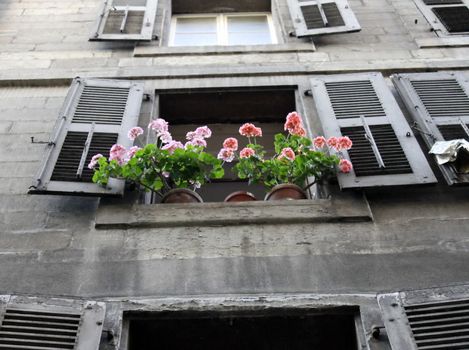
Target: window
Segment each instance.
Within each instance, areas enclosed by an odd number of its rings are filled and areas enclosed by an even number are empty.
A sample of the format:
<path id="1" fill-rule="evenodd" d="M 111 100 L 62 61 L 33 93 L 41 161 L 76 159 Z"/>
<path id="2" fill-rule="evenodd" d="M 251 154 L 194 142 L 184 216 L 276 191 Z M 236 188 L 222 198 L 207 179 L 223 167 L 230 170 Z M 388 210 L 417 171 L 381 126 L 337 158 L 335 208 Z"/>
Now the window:
<path id="1" fill-rule="evenodd" d="M 417 5 L 424 15 L 437 34 L 441 36 L 458 35 L 469 35 L 469 0 L 415 0 Z"/>
<path id="2" fill-rule="evenodd" d="M 123 40 L 146 41 L 152 40 L 156 14 L 158 4 L 158 0 L 111 0 L 105 1 L 99 16 L 94 31 L 89 40 Z"/>
<path id="3" fill-rule="evenodd" d="M 266 13 L 236 13 L 234 14 L 211 14 L 189 15 L 177 15 L 172 18 L 170 41 L 170 46 L 193 46 L 216 45 L 249 45 L 272 44 L 276 43 L 276 38 L 271 15 Z"/>
<path id="4" fill-rule="evenodd" d="M 223 343 L 223 348 L 228 350 L 247 349 L 283 349 L 300 350 L 304 349 L 357 350 L 362 348 L 360 338 L 357 334 L 358 329 L 356 319 L 360 319 L 358 308 L 351 306 L 343 306 L 329 309 L 266 309 L 262 311 L 210 312 L 205 311 L 155 312 L 131 312 L 124 314 L 124 320 L 127 324 L 127 329 L 122 330 L 128 343 L 123 348 L 127 350 L 167 349 L 218 349 Z"/>
<path id="5" fill-rule="evenodd" d="M 392 80 L 403 99 L 416 124 L 419 132 L 430 149 L 436 141 L 447 141 L 455 139 L 465 139 L 469 142 L 469 86 L 468 77 L 461 73 L 437 72 L 433 73 L 395 74 Z M 459 170 L 455 163 L 441 165 L 440 169 L 449 185 L 469 184 L 469 174 Z"/>
<path id="6" fill-rule="evenodd" d="M 465 285 L 459 286 L 409 291 L 378 295 L 378 302 L 382 312 L 387 334 L 393 350 L 453 349 L 468 349 L 469 331 L 467 321 L 469 314 L 469 286 Z"/>
<path id="7" fill-rule="evenodd" d="M 247 139 L 239 135 L 239 127 L 246 122 L 252 122 L 263 129 L 263 137 L 258 140 L 265 146 L 267 152 L 273 155 L 274 151 L 272 148 L 274 135 L 283 131 L 284 117 L 290 112 L 296 109 L 295 96 L 295 89 L 291 87 L 260 87 L 256 88 L 202 89 L 157 91 L 158 99 L 158 114 L 162 116 L 169 122 L 172 135 L 176 140 L 185 141 L 185 136 L 188 131 L 194 130 L 197 126 L 208 125 L 213 131 L 213 135 L 208 141 L 207 151 L 217 156 L 225 137 L 237 137 L 240 149 L 247 144 Z M 221 180 L 217 180 L 205 185 L 198 191 L 206 202 L 223 201 L 226 196 L 235 191 L 244 190 L 254 193 L 258 199 L 263 199 L 265 192 L 263 186 L 248 186 L 247 182 L 237 179 L 231 170 L 233 163 L 225 164 L 225 177 Z"/>

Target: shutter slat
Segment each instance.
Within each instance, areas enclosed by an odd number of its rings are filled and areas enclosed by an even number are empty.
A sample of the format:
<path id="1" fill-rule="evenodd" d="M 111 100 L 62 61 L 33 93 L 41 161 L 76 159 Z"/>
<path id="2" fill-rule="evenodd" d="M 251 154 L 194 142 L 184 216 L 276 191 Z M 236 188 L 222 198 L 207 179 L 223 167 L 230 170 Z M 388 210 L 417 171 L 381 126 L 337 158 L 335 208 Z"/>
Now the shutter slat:
<path id="1" fill-rule="evenodd" d="M 352 162 L 354 169 L 350 174 L 339 174 L 339 183 L 342 188 L 363 188 L 379 186 L 408 185 L 434 183 L 436 180 L 407 123 L 384 79 L 378 72 L 361 74 L 329 76 L 320 77 L 312 79 L 312 90 L 318 113 L 322 123 L 324 132 L 326 137 L 337 136 L 341 135 L 350 137 L 354 146 L 345 154 Z"/>

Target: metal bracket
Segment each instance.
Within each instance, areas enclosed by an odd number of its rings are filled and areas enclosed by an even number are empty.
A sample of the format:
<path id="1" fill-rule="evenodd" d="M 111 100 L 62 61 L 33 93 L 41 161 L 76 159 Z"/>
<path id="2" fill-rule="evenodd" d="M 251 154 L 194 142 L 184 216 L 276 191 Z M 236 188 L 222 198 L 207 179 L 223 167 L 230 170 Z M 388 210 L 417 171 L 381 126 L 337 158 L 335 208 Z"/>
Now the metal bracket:
<path id="1" fill-rule="evenodd" d="M 309 97 L 313 96 L 312 90 L 305 90 L 304 93 L 305 96 L 311 96 Z"/>
<path id="2" fill-rule="evenodd" d="M 31 139 L 31 143 L 34 144 L 47 144 L 49 146 L 55 146 L 55 142 L 51 141 L 36 141 L 34 140 L 34 136 L 32 136 Z"/>
<path id="3" fill-rule="evenodd" d="M 433 134 L 425 132 L 426 131 L 421 130 L 418 126 L 417 122 L 414 122 L 410 125 L 411 129 L 412 129 L 423 135 L 425 135 L 431 137 L 433 141 L 436 141 L 437 139 Z"/>

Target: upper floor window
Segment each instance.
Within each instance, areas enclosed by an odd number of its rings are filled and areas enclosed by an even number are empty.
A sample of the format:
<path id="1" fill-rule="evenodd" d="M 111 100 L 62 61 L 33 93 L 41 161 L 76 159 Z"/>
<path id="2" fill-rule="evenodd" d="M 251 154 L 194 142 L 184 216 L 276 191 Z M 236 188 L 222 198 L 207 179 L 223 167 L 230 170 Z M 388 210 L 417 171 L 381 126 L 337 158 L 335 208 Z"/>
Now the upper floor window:
<path id="1" fill-rule="evenodd" d="M 234 13 L 232 14 L 207 14 L 175 15 L 172 19 L 170 38 L 170 46 L 195 46 L 218 45 L 252 45 L 273 44 L 277 43 L 271 15 L 267 13 Z"/>

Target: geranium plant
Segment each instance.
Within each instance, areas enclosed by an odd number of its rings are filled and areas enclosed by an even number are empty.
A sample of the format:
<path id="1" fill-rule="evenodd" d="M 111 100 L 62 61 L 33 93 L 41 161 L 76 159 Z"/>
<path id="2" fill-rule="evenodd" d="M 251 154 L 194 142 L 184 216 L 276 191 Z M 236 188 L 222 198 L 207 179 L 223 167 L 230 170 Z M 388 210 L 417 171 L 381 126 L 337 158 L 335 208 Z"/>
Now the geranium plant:
<path id="1" fill-rule="evenodd" d="M 225 162 L 237 161 L 234 170 L 240 179 L 248 179 L 249 183 L 262 184 L 269 189 L 279 184 L 288 183 L 294 184 L 305 189 L 311 186 L 318 181 L 330 177 L 338 171 L 346 173 L 352 171 L 352 165 L 350 161 L 342 157 L 342 151 L 350 149 L 353 142 L 347 137 L 332 137 L 327 139 L 321 135 L 312 139 L 308 138 L 301 118 L 295 111 L 287 115 L 284 127 L 287 135 L 280 133 L 275 135 L 274 144 L 275 153 L 271 158 L 266 158 L 266 152 L 263 146 L 257 143 L 257 139 L 262 136 L 262 130 L 251 123 L 247 123 L 241 126 L 239 130 L 240 135 L 248 138 L 248 145 L 237 153 L 238 149 L 238 139 L 231 137 L 226 139 L 217 157 Z M 314 179 L 305 187 L 308 178 Z"/>
<path id="2" fill-rule="evenodd" d="M 173 140 L 169 130 L 168 123 L 163 119 L 159 118 L 151 122 L 148 127 L 150 131 L 156 133 L 156 142 L 148 144 L 142 148 L 135 146 L 128 149 L 118 144 L 112 145 L 108 159 L 101 154 L 97 154 L 93 157 L 88 167 L 94 170 L 93 182 L 102 185 L 106 185 L 111 177 L 115 178 L 124 179 L 158 195 L 162 196 L 171 189 L 178 188 L 186 188 L 195 190 L 211 179 L 223 178 L 224 172 L 221 161 L 209 153 L 205 152 L 207 144 L 207 139 L 211 137 L 212 132 L 207 126 L 199 127 L 194 131 L 188 132 L 186 136 L 187 140 L 185 144 L 179 141 Z M 144 134 L 144 130 L 139 127 L 134 127 L 128 133 L 128 138 L 134 141 Z"/>

